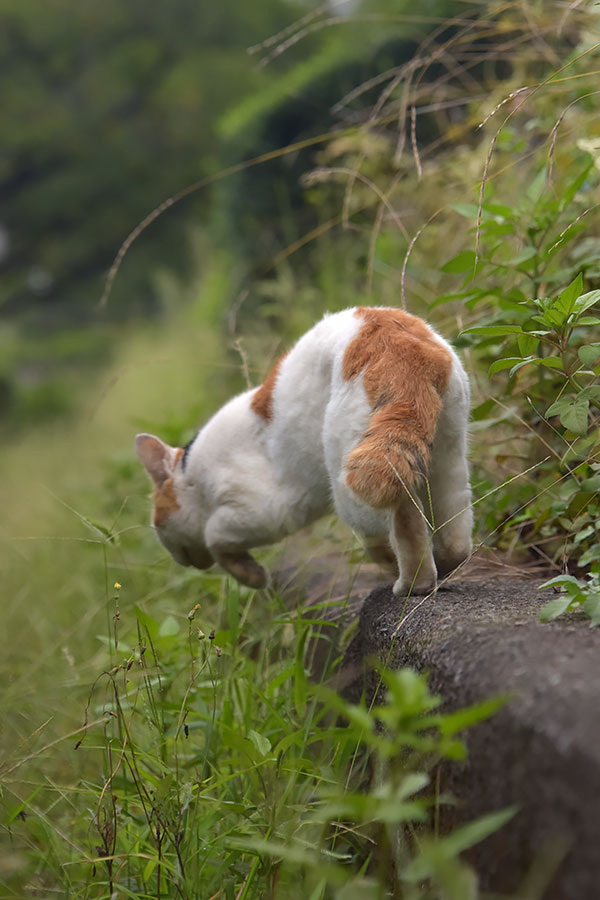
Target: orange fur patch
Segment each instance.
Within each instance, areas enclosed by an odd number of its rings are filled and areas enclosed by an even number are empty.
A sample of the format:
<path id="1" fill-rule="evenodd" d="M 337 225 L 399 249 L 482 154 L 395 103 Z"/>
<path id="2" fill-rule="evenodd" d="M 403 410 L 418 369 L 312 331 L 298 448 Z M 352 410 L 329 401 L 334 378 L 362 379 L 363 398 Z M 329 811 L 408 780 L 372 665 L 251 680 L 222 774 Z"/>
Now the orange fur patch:
<path id="1" fill-rule="evenodd" d="M 401 310 L 360 308 L 355 313 L 364 321 L 361 328 L 346 350 L 343 362 L 343 377 L 350 381 L 362 374 L 364 387 L 373 411 L 366 431 L 361 442 L 346 458 L 346 481 L 355 493 L 371 505 L 382 508 L 393 506 L 406 499 L 406 490 L 413 485 L 416 477 L 426 475 L 438 416 L 442 406 L 441 396 L 447 385 L 452 363 L 449 351 L 436 340 L 430 328 L 420 319 Z"/>
<path id="2" fill-rule="evenodd" d="M 175 491 L 173 478 L 169 477 L 160 485 L 156 485 L 153 496 L 154 504 L 153 521 L 155 526 L 159 527 L 164 524 L 173 512 L 180 508 Z M 179 462 L 184 453 L 183 448 L 177 448 L 175 463 Z"/>
<path id="3" fill-rule="evenodd" d="M 267 421 L 271 420 L 273 412 L 273 393 L 280 368 L 286 354 L 283 354 L 277 361 L 263 383 L 254 394 L 250 405 L 254 412 L 263 418 Z"/>

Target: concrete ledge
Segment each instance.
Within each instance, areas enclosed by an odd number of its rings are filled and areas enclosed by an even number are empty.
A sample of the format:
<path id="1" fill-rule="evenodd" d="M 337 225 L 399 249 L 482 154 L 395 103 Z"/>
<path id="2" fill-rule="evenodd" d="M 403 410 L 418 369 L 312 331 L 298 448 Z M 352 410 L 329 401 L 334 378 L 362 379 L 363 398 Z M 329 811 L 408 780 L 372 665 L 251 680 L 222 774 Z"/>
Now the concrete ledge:
<path id="1" fill-rule="evenodd" d="M 360 610 L 358 632 L 346 652 L 341 673 L 344 694 L 350 699 L 375 688 L 372 660 L 383 661 L 392 668 L 408 666 L 429 672 L 431 689 L 443 696 L 447 709 L 465 706 L 494 695 L 509 693 L 512 698 L 497 715 L 468 732 L 469 763 L 447 767 L 445 788 L 460 800 L 459 809 L 451 813 L 455 823 L 516 803 L 520 810 L 510 824 L 478 846 L 471 858 L 486 890 L 513 892 L 522 887 L 527 872 L 537 863 L 537 878 L 556 868 L 544 900 L 589 900 L 600 895 L 600 629 L 590 629 L 586 619 L 576 616 L 545 625 L 539 623 L 539 609 L 551 595 L 537 590 L 538 580 L 500 576 L 481 580 L 456 580 L 429 599 L 415 598 L 402 603 L 392 596 L 390 585 L 377 588 L 368 595 Z"/>

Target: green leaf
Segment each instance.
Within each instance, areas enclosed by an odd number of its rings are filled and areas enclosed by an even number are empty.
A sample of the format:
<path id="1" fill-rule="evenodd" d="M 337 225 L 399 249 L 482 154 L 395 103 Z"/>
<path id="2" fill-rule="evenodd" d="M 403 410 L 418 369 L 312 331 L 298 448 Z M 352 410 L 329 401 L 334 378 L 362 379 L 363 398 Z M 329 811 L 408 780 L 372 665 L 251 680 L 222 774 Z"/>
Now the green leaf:
<path id="1" fill-rule="evenodd" d="M 518 810 L 517 806 L 513 806 L 490 813 L 453 830 L 444 840 L 447 849 L 454 855 L 458 855 L 486 838 L 498 830 L 511 820 Z"/>
<path id="2" fill-rule="evenodd" d="M 172 615 L 168 615 L 162 622 L 159 629 L 159 637 L 173 636 L 179 633 L 180 627 L 176 618 Z"/>
<path id="3" fill-rule="evenodd" d="M 520 361 L 515 365 L 511 369 L 509 373 L 509 377 L 511 377 L 518 371 L 522 368 L 526 366 L 536 362 L 538 358 L 532 357 Z"/>
<path id="4" fill-rule="evenodd" d="M 600 561 L 600 544 L 595 544 L 582 554 L 582 555 L 578 560 L 578 565 L 583 567 L 595 562 Z"/>
<path id="5" fill-rule="evenodd" d="M 578 399 L 564 411 L 560 413 L 560 420 L 563 426 L 576 434 L 586 434 L 588 426 L 589 400 L 585 399 Z"/>
<path id="6" fill-rule="evenodd" d="M 451 208 L 466 218 L 471 219 L 477 219 L 478 213 L 478 208 L 477 204 L 467 203 L 457 203 L 451 205 Z"/>
<path id="7" fill-rule="evenodd" d="M 423 881 L 432 875 L 435 857 L 448 859 L 453 859 L 465 850 L 480 842 L 506 824 L 517 813 L 517 807 L 513 806 L 481 817 L 461 827 L 455 829 L 447 836 L 425 844 L 424 849 L 436 850 L 438 853 L 425 853 L 418 856 L 407 863 L 402 870 L 402 880 L 412 883 Z"/>
<path id="8" fill-rule="evenodd" d="M 566 208 L 573 199 L 587 178 L 588 174 L 594 163 L 593 158 L 590 158 L 578 173 L 574 177 L 571 181 L 566 183 L 565 187 L 561 193 L 561 210 Z"/>
<path id="9" fill-rule="evenodd" d="M 561 615 L 569 609 L 574 598 L 572 596 L 563 593 L 554 598 L 546 604 L 543 607 L 540 612 L 540 622 L 546 622 L 550 621 Z"/>
<path id="10" fill-rule="evenodd" d="M 593 290 L 578 297 L 575 303 L 574 311 L 577 316 L 593 306 L 600 302 L 600 290 Z"/>
<path id="11" fill-rule="evenodd" d="M 440 726 L 440 732 L 445 736 L 453 736 L 459 732 L 477 723 L 490 717 L 507 702 L 507 698 L 503 696 L 499 696 L 486 699 L 479 703 L 452 713 L 447 714 L 441 717 Z"/>
<path id="12" fill-rule="evenodd" d="M 271 744 L 270 740 L 253 729 L 248 731 L 248 737 L 262 757 L 266 757 L 271 750 Z"/>
<path id="13" fill-rule="evenodd" d="M 600 473 L 596 473 L 596 474 L 587 478 L 582 481 L 580 485 L 580 489 L 586 491 L 591 492 L 600 491 Z"/>
<path id="14" fill-rule="evenodd" d="M 561 292 L 554 305 L 560 312 L 564 314 L 564 320 L 566 320 L 575 307 L 576 300 L 580 295 L 583 285 L 583 278 L 580 272 L 575 279 Z"/>
<path id="15" fill-rule="evenodd" d="M 578 394 L 579 398 L 591 398 L 595 399 L 600 400 L 600 385 L 591 384 L 582 389 Z"/>
<path id="16" fill-rule="evenodd" d="M 540 590 L 555 586 L 560 586 L 566 589 L 571 586 L 579 590 L 583 587 L 583 582 L 573 576 L 567 574 L 563 574 L 554 577 L 539 586 Z"/>
<path id="17" fill-rule="evenodd" d="M 522 361 L 521 357 L 514 357 L 512 358 L 505 358 L 497 360 L 489 367 L 488 374 L 490 377 L 498 372 L 513 366 L 517 363 Z"/>
<path id="18" fill-rule="evenodd" d="M 510 261 L 512 265 L 516 267 L 523 266 L 523 264 L 534 259 L 538 253 L 537 248 L 530 246 L 523 249 L 519 254 Z"/>
<path id="19" fill-rule="evenodd" d="M 557 415 L 568 408 L 572 404 L 572 399 L 569 397 L 561 397 L 549 406 L 546 411 L 545 416 L 547 417 Z"/>
<path id="20" fill-rule="evenodd" d="M 600 343 L 592 343 L 594 344 L 584 345 L 578 349 L 578 355 L 581 361 L 585 365 L 593 365 L 600 357 Z"/>
<path id="21" fill-rule="evenodd" d="M 458 274 L 474 270 L 476 259 L 475 251 L 468 251 L 463 251 L 445 263 L 442 267 L 442 271 L 447 273 Z"/>
<path id="22" fill-rule="evenodd" d="M 518 347 L 522 357 L 532 356 L 536 350 L 539 343 L 539 338 L 532 334 L 526 333 L 528 334 L 517 335 L 517 341 Z"/>
<path id="23" fill-rule="evenodd" d="M 544 357 L 542 358 L 537 358 L 533 360 L 534 364 L 539 366 L 556 369 L 561 371 L 563 367 L 562 361 L 556 357 Z"/>
<path id="24" fill-rule="evenodd" d="M 600 625 L 600 594 L 596 593 L 588 595 L 585 600 L 583 606 L 585 613 L 590 617 L 592 625 Z"/>
<path id="25" fill-rule="evenodd" d="M 138 606 L 134 605 L 137 620 L 141 626 L 146 629 L 151 639 L 155 639 L 158 635 L 159 629 L 159 623 L 155 620 Z"/>

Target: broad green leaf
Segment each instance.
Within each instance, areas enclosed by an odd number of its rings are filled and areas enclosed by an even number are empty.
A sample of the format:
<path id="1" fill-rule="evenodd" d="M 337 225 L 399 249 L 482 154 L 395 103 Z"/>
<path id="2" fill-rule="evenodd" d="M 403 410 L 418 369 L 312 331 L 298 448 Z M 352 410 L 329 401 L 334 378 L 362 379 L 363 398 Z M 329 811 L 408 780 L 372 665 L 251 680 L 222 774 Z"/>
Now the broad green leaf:
<path id="1" fill-rule="evenodd" d="M 522 357 L 525 357 L 533 355 L 537 348 L 539 343 L 539 338 L 532 334 L 526 333 L 528 334 L 521 334 L 517 335 L 517 344 Z"/>
<path id="2" fill-rule="evenodd" d="M 560 202 L 561 210 L 566 208 L 573 199 L 575 195 L 579 190 L 587 178 L 588 174 L 594 163 L 593 157 L 589 159 L 589 160 L 575 176 L 571 181 L 567 183 L 561 194 Z"/>
<path id="3" fill-rule="evenodd" d="M 581 566 L 586 566 L 594 562 L 600 561 L 600 544 L 595 544 L 582 554 L 577 563 Z"/>
<path id="4" fill-rule="evenodd" d="M 443 265 L 441 270 L 447 273 L 458 274 L 467 272 L 473 270 L 475 266 L 476 256 L 474 251 L 462 251 Z"/>
<path id="5" fill-rule="evenodd" d="M 561 412 L 565 410 L 570 406 L 572 402 L 572 398 L 568 397 L 561 397 L 548 407 L 545 414 L 546 417 L 560 414 Z"/>
<path id="6" fill-rule="evenodd" d="M 564 427 L 577 434 L 586 434 L 588 425 L 589 401 L 586 399 L 578 399 L 565 410 L 560 413 L 560 420 Z"/>
<path id="7" fill-rule="evenodd" d="M 593 290 L 578 297 L 575 303 L 574 312 L 578 316 L 585 311 L 600 302 L 600 290 Z"/>
<path id="8" fill-rule="evenodd" d="M 576 545 L 582 542 L 595 533 L 594 525 L 590 524 L 577 533 L 574 539 L 574 544 Z"/>
<path id="9" fill-rule="evenodd" d="M 578 349 L 578 355 L 581 361 L 585 365 L 593 365 L 600 357 L 600 343 L 593 343 L 595 344 L 584 345 Z"/>
<path id="10" fill-rule="evenodd" d="M 512 377 L 517 371 L 533 362 L 533 358 L 529 359 L 522 360 L 511 368 L 509 372 L 509 377 Z"/>
<path id="11" fill-rule="evenodd" d="M 596 385 L 592 384 L 587 386 L 581 390 L 578 394 L 579 398 L 587 398 L 600 399 L 600 385 Z"/>
<path id="12" fill-rule="evenodd" d="M 569 586 L 573 586 L 580 590 L 584 584 L 574 576 L 566 574 L 561 574 L 550 579 L 539 586 L 540 590 L 556 586 L 560 586 L 566 588 Z"/>
<path id="13" fill-rule="evenodd" d="M 513 358 L 506 358 L 497 360 L 489 367 L 488 374 L 490 377 L 500 371 L 513 366 L 517 363 L 522 361 L 521 357 L 515 357 Z"/>
<path id="14" fill-rule="evenodd" d="M 477 819 L 453 830 L 448 836 L 443 839 L 445 845 L 452 855 L 458 855 L 481 841 L 498 830 L 511 820 L 517 812 L 517 806 L 513 806 L 484 815 Z"/>
<path id="15" fill-rule="evenodd" d="M 596 473 L 596 474 L 585 479 L 581 483 L 580 488 L 585 491 L 600 491 L 600 473 Z"/>
<path id="16" fill-rule="evenodd" d="M 596 593 L 588 595 L 585 600 L 583 606 L 585 613 L 590 617 L 592 625 L 600 625 L 600 594 Z"/>
<path id="17" fill-rule="evenodd" d="M 554 303 L 553 305 L 545 308 L 543 312 L 542 318 L 545 324 L 551 326 L 555 329 L 561 328 L 568 320 L 569 316 L 558 308 Z"/>
<path id="18" fill-rule="evenodd" d="M 563 593 L 554 598 L 546 604 L 543 607 L 540 612 L 540 622 L 547 622 L 552 620 L 563 614 L 570 606 L 573 601 L 573 597 L 567 594 Z"/>
<path id="19" fill-rule="evenodd" d="M 583 285 L 583 278 L 580 272 L 575 279 L 561 292 L 554 305 L 560 312 L 564 314 L 564 320 L 566 320 L 575 307 L 576 300 L 580 295 Z"/>
<path id="20" fill-rule="evenodd" d="M 579 326 L 587 326 L 600 325 L 600 318 L 593 316 L 583 316 L 580 318 L 578 318 L 576 324 Z"/>
<path id="21" fill-rule="evenodd" d="M 464 709 L 442 716 L 440 723 L 440 732 L 446 736 L 453 736 L 459 732 L 477 723 L 490 717 L 507 702 L 507 698 L 503 696 L 490 698 Z"/>
<path id="22" fill-rule="evenodd" d="M 467 203 L 457 203 L 451 205 L 451 208 L 466 218 L 471 219 L 476 219 L 478 215 L 478 208 L 477 204 Z"/>
<path id="23" fill-rule="evenodd" d="M 418 882 L 430 877 L 433 871 L 432 866 L 436 857 L 448 860 L 456 857 L 465 850 L 480 842 L 506 824 L 517 813 L 517 807 L 513 806 L 481 817 L 461 827 L 454 829 L 448 836 L 438 839 L 434 842 L 430 841 L 425 842 L 424 849 L 438 851 L 434 853 L 425 853 L 421 854 L 407 863 L 402 870 L 402 880 L 412 883 Z"/>
<path id="24" fill-rule="evenodd" d="M 542 358 L 537 358 L 534 360 L 534 364 L 544 367 L 562 370 L 563 366 L 562 361 L 556 357 L 544 357 Z"/>

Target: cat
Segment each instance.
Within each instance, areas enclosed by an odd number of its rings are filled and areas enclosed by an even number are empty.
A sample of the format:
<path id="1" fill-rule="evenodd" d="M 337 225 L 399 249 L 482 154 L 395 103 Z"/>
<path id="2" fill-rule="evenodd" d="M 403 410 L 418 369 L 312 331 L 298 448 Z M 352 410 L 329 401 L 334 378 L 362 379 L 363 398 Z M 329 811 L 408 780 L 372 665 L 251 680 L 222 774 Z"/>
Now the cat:
<path id="1" fill-rule="evenodd" d="M 469 381 L 460 360 L 449 344 L 421 319 L 395 308 L 357 307 L 326 315 L 278 361 L 262 385 L 232 398 L 204 426 L 186 448 L 174 448 L 148 433 L 136 436 L 137 454 L 154 482 L 153 523 L 160 541 L 178 563 L 204 569 L 216 562 L 242 584 L 263 589 L 269 581 L 265 569 L 247 552 L 254 547 L 270 544 L 318 519 L 333 507 L 340 518 L 362 537 L 373 560 L 395 567 L 398 576 L 392 591 L 398 596 L 427 593 L 471 554 L 472 509 L 467 456 L 467 426 L 469 414 Z"/>

